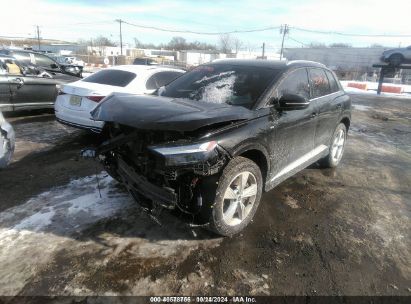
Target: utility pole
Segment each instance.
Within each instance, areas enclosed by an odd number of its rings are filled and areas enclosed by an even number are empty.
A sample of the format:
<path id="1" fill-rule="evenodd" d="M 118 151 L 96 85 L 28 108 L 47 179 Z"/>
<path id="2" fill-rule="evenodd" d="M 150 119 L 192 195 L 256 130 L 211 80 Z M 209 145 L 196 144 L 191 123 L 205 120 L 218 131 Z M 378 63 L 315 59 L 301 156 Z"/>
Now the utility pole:
<path id="1" fill-rule="evenodd" d="M 116 19 L 115 21 L 119 22 L 120 32 L 120 43 L 121 55 L 123 55 L 123 49 L 122 45 L 123 47 L 122 40 L 122 22 L 124 22 L 120 19 Z"/>
<path id="2" fill-rule="evenodd" d="M 262 59 L 265 59 L 265 42 L 263 42 L 262 49 Z"/>
<path id="3" fill-rule="evenodd" d="M 38 49 L 40 52 L 40 32 L 39 27 L 40 26 L 36 25 L 36 30 L 38 45 Z"/>
<path id="4" fill-rule="evenodd" d="M 280 56 L 280 60 L 282 60 L 284 44 L 285 35 L 289 33 L 289 26 L 286 24 L 285 24 L 281 26 L 280 31 L 280 32 L 283 36 L 282 35 L 282 40 Z"/>

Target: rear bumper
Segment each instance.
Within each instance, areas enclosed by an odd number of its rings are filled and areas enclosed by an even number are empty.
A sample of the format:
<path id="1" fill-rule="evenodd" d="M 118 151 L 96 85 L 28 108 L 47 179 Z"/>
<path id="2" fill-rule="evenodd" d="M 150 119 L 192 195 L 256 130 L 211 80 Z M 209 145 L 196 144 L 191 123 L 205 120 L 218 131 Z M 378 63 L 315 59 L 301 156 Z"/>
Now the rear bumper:
<path id="1" fill-rule="evenodd" d="M 57 117 L 57 114 L 56 116 L 56 120 L 61 123 L 69 126 L 81 129 L 90 130 L 97 133 L 101 133 L 102 129 L 103 128 L 99 128 L 88 126 L 77 124 L 72 122 L 66 121 Z"/>
<path id="2" fill-rule="evenodd" d="M 58 98 L 54 106 L 55 112 L 56 117 L 59 122 L 79 128 L 85 129 L 89 129 L 95 131 L 100 132 L 104 126 L 104 122 L 92 120 L 91 116 L 89 112 L 84 110 L 74 110 L 64 106 L 62 101 Z"/>

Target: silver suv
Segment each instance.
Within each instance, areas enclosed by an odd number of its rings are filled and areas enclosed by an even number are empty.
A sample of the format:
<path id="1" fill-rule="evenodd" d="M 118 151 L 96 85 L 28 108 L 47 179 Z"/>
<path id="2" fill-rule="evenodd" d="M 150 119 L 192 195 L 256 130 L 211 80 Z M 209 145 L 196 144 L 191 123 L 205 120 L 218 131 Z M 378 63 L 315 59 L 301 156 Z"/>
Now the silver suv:
<path id="1" fill-rule="evenodd" d="M 398 66 L 402 64 L 403 63 L 411 62 L 411 45 L 405 48 L 400 48 L 390 49 L 383 52 L 382 55 L 381 60 L 388 63 L 393 66 Z"/>

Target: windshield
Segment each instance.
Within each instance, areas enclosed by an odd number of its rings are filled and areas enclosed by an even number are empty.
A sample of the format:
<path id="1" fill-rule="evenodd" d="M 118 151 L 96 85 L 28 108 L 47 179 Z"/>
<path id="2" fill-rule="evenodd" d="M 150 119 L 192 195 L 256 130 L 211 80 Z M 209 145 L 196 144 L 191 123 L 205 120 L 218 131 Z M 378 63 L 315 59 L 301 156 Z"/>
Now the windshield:
<path id="1" fill-rule="evenodd" d="M 159 93 L 162 96 L 177 98 L 184 98 L 193 100 L 210 102 L 215 103 L 224 103 L 251 108 L 259 98 L 273 79 L 278 74 L 278 70 L 260 67 L 215 64 L 217 65 L 203 65 L 183 75 L 167 86 Z"/>

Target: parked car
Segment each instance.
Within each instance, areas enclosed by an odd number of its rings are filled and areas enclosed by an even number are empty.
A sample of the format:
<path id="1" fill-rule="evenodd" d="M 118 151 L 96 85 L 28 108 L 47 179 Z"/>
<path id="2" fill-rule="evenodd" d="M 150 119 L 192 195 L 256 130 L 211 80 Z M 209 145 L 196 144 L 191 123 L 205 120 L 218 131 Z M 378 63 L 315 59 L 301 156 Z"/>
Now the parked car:
<path id="1" fill-rule="evenodd" d="M 42 69 L 36 67 L 23 65 L 13 57 L 0 54 L 0 111 L 10 111 L 26 109 L 53 108 L 57 93 L 57 86 L 67 82 L 67 79 L 56 79 L 55 76 Z M 71 80 L 79 78 L 66 75 Z"/>
<path id="2" fill-rule="evenodd" d="M 170 82 L 183 74 L 185 71 L 171 68 L 148 66 L 122 65 L 101 70 L 81 80 L 61 87 L 60 91 L 55 104 L 55 112 L 57 120 L 62 123 L 71 125 L 76 127 L 89 129 L 96 132 L 100 132 L 104 124 L 103 122 L 92 120 L 90 113 L 104 97 L 114 92 L 122 92 L 134 94 L 148 94 L 153 92 L 160 87 Z"/>
<path id="3" fill-rule="evenodd" d="M 133 62 L 134 65 L 158 65 L 158 64 L 155 60 L 151 58 L 147 58 L 143 57 L 144 58 L 135 58 Z"/>
<path id="4" fill-rule="evenodd" d="M 0 168 L 4 168 L 8 165 L 12 158 L 14 152 L 15 144 L 15 134 L 13 129 L 11 125 L 5 120 L 3 115 L 1 111 L 0 112 Z"/>
<path id="5" fill-rule="evenodd" d="M 162 207 L 181 210 L 192 215 L 198 223 L 207 224 L 209 228 L 219 234 L 227 236 L 237 233 L 247 226 L 254 216 L 263 191 L 268 191 L 289 177 L 318 160 L 324 167 L 335 167 L 341 162 L 351 118 L 351 99 L 343 90 L 334 73 L 321 64 L 307 61 L 293 61 L 286 63 L 281 61 L 232 59 L 218 61 L 197 67 L 158 91 L 158 96 L 137 96 L 121 94 L 113 94 L 100 103 L 92 113 L 94 120 L 104 121 L 110 138 L 97 148 L 83 151 L 83 156 L 98 156 L 109 173 L 124 184 L 134 198 L 150 210 Z"/>
<path id="6" fill-rule="evenodd" d="M 405 48 L 396 48 L 387 50 L 382 53 L 382 55 L 381 60 L 388 63 L 393 66 L 398 66 L 404 63 L 411 63 L 411 45 Z"/>
<path id="7" fill-rule="evenodd" d="M 84 67 L 84 61 L 82 60 L 77 59 L 76 57 L 63 55 L 53 54 L 52 55 L 50 54 L 49 56 L 60 64 L 63 65 L 72 65 L 77 66 Z"/>
<path id="8" fill-rule="evenodd" d="M 21 64 L 28 66 L 32 66 L 37 67 L 43 69 L 52 74 L 54 78 L 58 78 L 67 81 L 72 80 L 73 76 L 80 78 L 82 77 L 82 73 L 83 67 L 75 65 L 67 64 L 61 64 L 59 63 L 49 56 L 39 52 L 24 50 L 4 49 L 0 49 L 0 54 L 7 55 L 11 56 L 18 60 Z"/>

